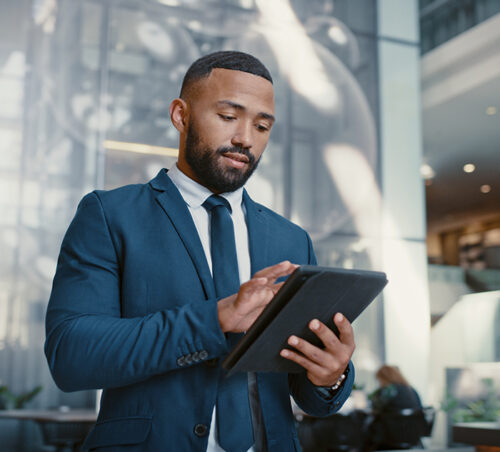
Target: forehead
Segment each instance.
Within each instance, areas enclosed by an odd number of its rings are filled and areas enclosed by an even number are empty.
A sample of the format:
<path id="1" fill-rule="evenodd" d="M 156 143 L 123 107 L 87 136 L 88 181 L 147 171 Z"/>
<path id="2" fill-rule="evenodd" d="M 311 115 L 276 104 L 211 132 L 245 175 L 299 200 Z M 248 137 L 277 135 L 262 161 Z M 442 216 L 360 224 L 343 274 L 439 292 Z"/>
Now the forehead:
<path id="1" fill-rule="evenodd" d="M 193 90 L 192 103 L 205 107 L 210 105 L 214 105 L 223 100 L 230 101 L 241 105 L 250 110 L 274 114 L 274 92 L 272 83 L 262 77 L 241 71 L 217 68 L 212 71 L 209 76 L 198 81 L 194 82 Z"/>

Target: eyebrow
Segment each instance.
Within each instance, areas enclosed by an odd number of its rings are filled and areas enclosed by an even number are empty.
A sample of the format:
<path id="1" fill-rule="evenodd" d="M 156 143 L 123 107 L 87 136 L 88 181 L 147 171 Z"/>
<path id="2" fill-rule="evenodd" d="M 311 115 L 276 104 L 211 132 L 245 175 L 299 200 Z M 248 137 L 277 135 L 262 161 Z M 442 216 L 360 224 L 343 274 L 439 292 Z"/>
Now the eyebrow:
<path id="1" fill-rule="evenodd" d="M 217 102 L 217 106 L 228 106 L 237 110 L 244 111 L 246 111 L 246 107 L 242 105 L 229 100 L 222 100 Z M 273 122 L 275 121 L 275 117 L 271 114 L 263 112 L 259 112 L 256 116 L 269 120 Z"/>

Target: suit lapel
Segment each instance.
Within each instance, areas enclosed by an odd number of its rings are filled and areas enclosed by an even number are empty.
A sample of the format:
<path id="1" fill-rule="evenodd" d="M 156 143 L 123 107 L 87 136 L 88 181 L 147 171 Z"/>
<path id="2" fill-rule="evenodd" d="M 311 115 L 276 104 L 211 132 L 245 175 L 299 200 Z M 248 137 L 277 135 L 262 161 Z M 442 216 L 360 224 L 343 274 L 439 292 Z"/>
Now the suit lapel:
<path id="1" fill-rule="evenodd" d="M 251 272 L 252 276 L 260 270 L 270 265 L 268 258 L 268 253 L 269 227 L 268 222 L 262 211 L 262 207 L 253 201 L 251 199 L 245 189 L 244 191 L 243 196 L 243 201 L 246 211 L 246 219 L 248 231 L 249 243 L 249 248 L 251 263 Z"/>
<path id="2" fill-rule="evenodd" d="M 168 176 L 165 170 L 161 170 L 157 177 L 150 182 L 151 187 L 159 192 L 156 198 L 159 205 L 169 218 L 181 239 L 189 254 L 192 260 L 203 286 L 207 299 L 216 298 L 215 290 L 212 277 L 200 239 L 191 215 L 186 204 L 178 190 Z"/>
<path id="3" fill-rule="evenodd" d="M 161 170 L 157 176 L 150 183 L 151 187 L 158 192 L 156 199 L 160 207 L 169 218 L 181 239 L 191 258 L 204 288 L 207 299 L 216 297 L 213 281 L 200 239 L 193 221 L 186 204 L 179 192 L 168 176 L 166 170 Z M 243 202 L 245 207 L 249 241 L 249 250 L 251 262 L 251 271 L 252 277 L 256 272 L 272 264 L 268 257 L 268 253 L 270 234 L 268 221 L 262 211 L 262 207 L 253 201 L 244 189 Z"/>

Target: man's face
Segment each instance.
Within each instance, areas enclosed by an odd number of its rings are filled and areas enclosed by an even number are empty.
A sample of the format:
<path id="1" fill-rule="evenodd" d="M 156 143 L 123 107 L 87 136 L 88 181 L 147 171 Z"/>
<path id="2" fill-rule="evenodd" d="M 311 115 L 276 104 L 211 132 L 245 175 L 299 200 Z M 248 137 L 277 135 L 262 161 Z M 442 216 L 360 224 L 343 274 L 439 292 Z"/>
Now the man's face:
<path id="1" fill-rule="evenodd" d="M 259 160 L 246 148 L 239 146 L 220 146 L 217 150 L 201 144 L 199 134 L 191 120 L 188 126 L 184 156 L 191 169 L 200 183 L 217 193 L 232 192 L 243 186 L 257 167 Z M 238 168 L 224 165 L 224 155 L 229 155 L 239 163 L 242 168 Z"/>
<path id="2" fill-rule="evenodd" d="M 178 165 L 186 174 L 215 193 L 220 193 L 233 191 L 243 186 L 255 169 L 268 142 L 270 131 L 274 121 L 274 98 L 272 84 L 264 78 L 243 72 L 224 69 L 214 69 L 208 78 L 197 81 L 188 96 L 189 116 L 185 134 L 184 147 L 181 143 Z"/>

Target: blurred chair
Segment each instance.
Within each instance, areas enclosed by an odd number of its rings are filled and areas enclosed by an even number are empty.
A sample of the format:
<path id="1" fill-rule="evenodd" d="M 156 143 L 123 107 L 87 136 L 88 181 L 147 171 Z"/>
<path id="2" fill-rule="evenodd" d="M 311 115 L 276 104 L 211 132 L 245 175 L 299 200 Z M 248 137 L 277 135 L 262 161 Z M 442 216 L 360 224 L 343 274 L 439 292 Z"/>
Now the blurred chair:
<path id="1" fill-rule="evenodd" d="M 421 410 L 405 409 L 398 411 L 387 411 L 376 413 L 370 428 L 370 437 L 371 447 L 376 450 L 393 450 L 410 449 L 415 447 L 424 448 L 420 438 L 429 435 L 432 430 L 434 419 L 434 409 L 429 407 Z"/>
<path id="2" fill-rule="evenodd" d="M 361 411 L 354 411 L 349 414 L 343 414 L 337 413 L 331 416 L 324 418 L 318 418 L 310 416 L 305 416 L 298 424 L 298 436 L 304 452 L 360 452 L 365 450 L 365 443 L 364 426 L 367 415 Z"/>
<path id="3" fill-rule="evenodd" d="M 79 452 L 85 438 L 92 427 L 92 424 L 79 422 L 67 422 L 63 423 L 51 422 L 38 422 L 41 428 L 43 440 L 45 445 L 52 446 L 56 452 Z"/>
<path id="4" fill-rule="evenodd" d="M 432 435 L 432 431 L 435 419 L 436 412 L 435 408 L 431 406 L 428 406 L 423 408 L 423 412 L 426 425 L 425 433 L 424 437 L 429 437 Z"/>

